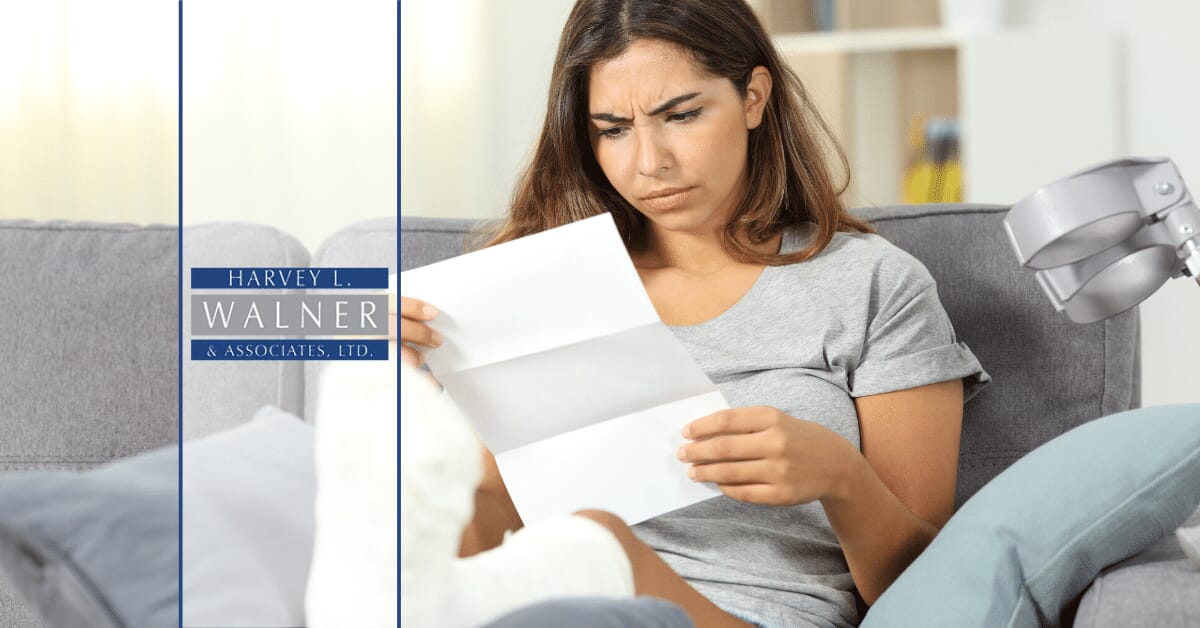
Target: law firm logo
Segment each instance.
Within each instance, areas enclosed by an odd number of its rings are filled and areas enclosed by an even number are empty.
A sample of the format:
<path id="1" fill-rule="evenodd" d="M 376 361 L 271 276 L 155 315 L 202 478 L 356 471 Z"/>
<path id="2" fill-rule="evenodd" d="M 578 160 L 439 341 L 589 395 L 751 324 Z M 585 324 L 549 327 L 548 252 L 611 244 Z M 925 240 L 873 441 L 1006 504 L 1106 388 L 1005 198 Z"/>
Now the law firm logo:
<path id="1" fill-rule="evenodd" d="M 386 360 L 388 356 L 388 294 L 388 268 L 286 268 L 232 267 L 228 268 L 192 268 L 190 298 L 191 359 L 196 360 Z M 200 340 L 199 336 L 220 337 Z"/>

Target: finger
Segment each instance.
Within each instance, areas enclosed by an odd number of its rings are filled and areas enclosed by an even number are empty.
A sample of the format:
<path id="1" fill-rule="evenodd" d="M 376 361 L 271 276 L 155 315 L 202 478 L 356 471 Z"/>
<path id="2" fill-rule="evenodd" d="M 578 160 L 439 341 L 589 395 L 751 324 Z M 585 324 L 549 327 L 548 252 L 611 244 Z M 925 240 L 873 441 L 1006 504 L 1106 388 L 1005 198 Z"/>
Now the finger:
<path id="1" fill-rule="evenodd" d="M 401 318 L 400 324 L 401 340 L 413 344 L 433 348 L 441 345 L 442 337 L 439 333 L 423 323 L 405 318 Z"/>
<path id="2" fill-rule="evenodd" d="M 403 317 L 417 320 L 426 321 L 431 320 L 436 317 L 438 313 L 438 309 L 432 305 L 416 299 L 400 296 L 400 313 Z"/>
<path id="3" fill-rule="evenodd" d="M 689 479 L 699 482 L 705 482 L 726 485 L 763 484 L 770 483 L 773 477 L 771 463 L 763 460 L 751 460 L 749 461 L 727 462 L 704 464 L 694 464 L 689 467 L 688 472 Z"/>
<path id="4" fill-rule="evenodd" d="M 735 434 L 731 435 L 722 435 L 682 445 L 677 453 L 680 460 L 700 464 L 735 461 L 761 459 L 766 457 L 761 438 L 756 434 Z"/>
<path id="5" fill-rule="evenodd" d="M 734 408 L 719 411 L 696 420 L 685 426 L 683 432 L 683 437 L 694 440 L 711 437 L 720 434 L 752 433 L 760 431 L 770 426 L 773 414 L 764 408 Z"/>
<path id="6" fill-rule="evenodd" d="M 424 356 L 413 348 L 401 345 L 401 361 L 404 363 L 414 367 L 419 367 L 424 361 Z"/>
<path id="7" fill-rule="evenodd" d="M 395 312 L 389 313 L 388 332 L 388 338 L 391 340 L 397 340 L 397 316 Z"/>
<path id="8" fill-rule="evenodd" d="M 744 484 L 740 485 L 718 485 L 718 489 L 728 497 L 743 502 L 776 506 L 789 505 L 789 501 L 779 488 L 770 484 Z"/>

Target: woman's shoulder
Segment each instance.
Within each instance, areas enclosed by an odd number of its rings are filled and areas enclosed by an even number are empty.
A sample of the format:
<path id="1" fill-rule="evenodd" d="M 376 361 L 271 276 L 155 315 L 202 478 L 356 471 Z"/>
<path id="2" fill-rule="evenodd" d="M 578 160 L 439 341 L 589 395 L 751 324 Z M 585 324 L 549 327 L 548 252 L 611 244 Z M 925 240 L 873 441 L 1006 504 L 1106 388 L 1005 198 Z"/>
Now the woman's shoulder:
<path id="1" fill-rule="evenodd" d="M 828 245 L 809 261 L 838 265 L 850 264 L 857 266 L 889 268 L 918 268 L 924 270 L 924 265 L 915 257 L 876 233 L 836 232 Z M 816 236 L 816 226 L 810 223 L 793 227 L 786 232 L 781 252 L 792 252 L 804 249 Z"/>
<path id="2" fill-rule="evenodd" d="M 933 283 L 933 279 L 923 262 L 878 234 L 850 232 L 836 232 L 827 246 L 813 258 L 795 265 L 798 272 L 819 271 L 835 275 L 845 281 L 864 281 L 874 284 L 917 284 L 920 289 Z M 797 251 L 807 246 L 816 235 L 815 224 L 792 228 L 784 237 L 784 252 Z"/>

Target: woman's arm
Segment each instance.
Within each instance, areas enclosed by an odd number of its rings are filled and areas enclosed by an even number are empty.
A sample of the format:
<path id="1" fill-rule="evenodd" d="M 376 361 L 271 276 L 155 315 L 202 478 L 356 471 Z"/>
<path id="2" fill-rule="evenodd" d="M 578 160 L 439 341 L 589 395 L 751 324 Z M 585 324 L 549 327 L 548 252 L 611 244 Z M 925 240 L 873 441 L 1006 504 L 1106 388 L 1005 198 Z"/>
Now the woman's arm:
<path id="1" fill-rule="evenodd" d="M 685 427 L 684 437 L 694 441 L 680 448 L 679 458 L 692 464 L 688 475 L 695 481 L 716 483 L 725 495 L 744 502 L 784 506 L 820 500 L 840 541 L 859 593 L 871 604 L 926 546 L 953 512 L 963 393 L 960 379 L 921 387 L 857 399 L 862 451 L 836 432 L 811 421 L 797 419 L 769 406 L 726 409 L 697 420 Z"/>
<path id="2" fill-rule="evenodd" d="M 873 604 L 910 563 L 922 552 L 953 513 L 962 418 L 963 390 L 961 380 L 956 380 L 856 399 L 863 452 L 852 451 L 846 455 L 847 465 L 830 495 L 820 500 L 839 539 L 858 590 L 868 604 Z"/>

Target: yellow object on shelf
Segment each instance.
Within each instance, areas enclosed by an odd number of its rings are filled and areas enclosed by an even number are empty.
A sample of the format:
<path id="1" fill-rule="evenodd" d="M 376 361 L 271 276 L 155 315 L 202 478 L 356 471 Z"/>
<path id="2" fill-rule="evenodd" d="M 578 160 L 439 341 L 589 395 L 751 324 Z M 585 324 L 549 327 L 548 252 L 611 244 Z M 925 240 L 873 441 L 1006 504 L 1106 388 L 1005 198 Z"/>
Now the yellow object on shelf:
<path id="1" fill-rule="evenodd" d="M 958 156 L 958 126 L 955 120 L 936 118 L 928 121 L 915 118 L 910 128 L 910 144 L 913 156 L 905 173 L 902 188 L 903 203 L 913 204 L 961 202 L 963 198 L 961 163 Z"/>
<path id="2" fill-rule="evenodd" d="M 940 163 L 927 161 L 919 162 L 907 172 L 904 180 L 903 199 L 906 204 L 962 202 L 962 177 L 960 161 L 954 160 Z"/>

